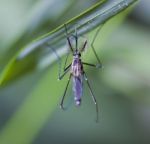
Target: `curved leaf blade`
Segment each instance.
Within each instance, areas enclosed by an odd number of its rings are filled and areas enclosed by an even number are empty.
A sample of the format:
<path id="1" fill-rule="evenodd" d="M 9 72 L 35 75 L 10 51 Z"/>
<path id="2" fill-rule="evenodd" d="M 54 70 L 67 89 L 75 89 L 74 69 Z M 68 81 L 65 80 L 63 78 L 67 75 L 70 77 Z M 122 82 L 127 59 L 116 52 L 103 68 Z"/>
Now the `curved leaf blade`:
<path id="1" fill-rule="evenodd" d="M 5 82 L 9 82 L 12 78 L 17 77 L 22 74 L 28 72 L 30 67 L 31 68 L 30 70 L 34 69 L 43 55 L 44 54 L 50 52 L 47 48 L 47 45 L 56 49 L 63 47 L 65 44 L 66 39 L 64 25 L 62 25 L 57 28 L 43 36 L 34 41 L 28 45 L 26 46 L 14 56 L 10 62 L 6 67 L 0 77 L 0 84 L 4 83 Z M 110 1 L 106 1 L 104 0 L 99 2 L 85 12 L 74 18 L 66 23 L 68 30 L 69 33 L 73 33 L 75 28 L 76 27 L 77 27 L 79 36 L 80 35 L 82 35 L 90 31 L 100 25 L 104 23 L 111 18 L 117 14 L 124 10 L 132 4 L 138 0 L 118 0 L 117 2 L 114 0 Z M 27 62 L 26 63 L 26 59 L 28 59 L 28 57 L 35 57 Z M 12 68 L 19 70 L 19 74 L 18 72 L 12 71 Z M 25 64 L 26 68 L 24 68 L 20 67 L 24 64 L 25 61 Z M 15 65 L 19 63 L 19 65 Z M 33 61 L 33 63 L 30 62 Z"/>

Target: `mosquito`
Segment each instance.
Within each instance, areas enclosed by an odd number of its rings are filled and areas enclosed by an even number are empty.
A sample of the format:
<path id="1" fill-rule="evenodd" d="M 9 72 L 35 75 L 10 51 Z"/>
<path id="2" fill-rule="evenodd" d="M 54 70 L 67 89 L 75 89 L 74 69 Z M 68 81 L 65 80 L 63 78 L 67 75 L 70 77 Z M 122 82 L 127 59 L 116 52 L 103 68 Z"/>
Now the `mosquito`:
<path id="1" fill-rule="evenodd" d="M 90 83 L 84 70 L 84 65 L 85 65 L 97 68 L 102 68 L 102 65 L 100 60 L 94 48 L 94 43 L 97 36 L 101 28 L 101 27 L 97 30 L 92 41 L 91 46 L 91 47 L 96 58 L 98 63 L 97 64 L 93 64 L 85 62 L 82 61 L 81 55 L 84 51 L 87 45 L 87 40 L 85 40 L 83 45 L 80 49 L 78 45 L 78 40 L 79 36 L 78 36 L 76 28 L 75 29 L 75 34 L 69 35 L 68 32 L 66 24 L 64 25 L 65 29 L 66 37 L 69 48 L 72 55 L 73 56 L 72 61 L 68 66 L 66 66 L 69 53 L 67 55 L 64 66 L 63 73 L 64 74 L 60 74 L 59 72 L 59 78 L 57 79 L 61 80 L 68 72 L 70 73 L 62 98 L 60 102 L 60 108 L 64 110 L 64 101 L 69 84 L 71 79 L 72 79 L 72 83 L 73 85 L 72 89 L 74 94 L 74 98 L 75 104 L 78 108 L 81 104 L 83 87 L 83 81 L 84 79 L 87 83 L 88 88 L 91 96 L 96 108 L 96 120 L 98 123 L 98 104 L 94 94 L 91 87 Z M 75 48 L 73 48 L 70 38 L 73 36 L 75 40 Z M 60 59 L 60 58 L 57 54 L 57 58 Z"/>

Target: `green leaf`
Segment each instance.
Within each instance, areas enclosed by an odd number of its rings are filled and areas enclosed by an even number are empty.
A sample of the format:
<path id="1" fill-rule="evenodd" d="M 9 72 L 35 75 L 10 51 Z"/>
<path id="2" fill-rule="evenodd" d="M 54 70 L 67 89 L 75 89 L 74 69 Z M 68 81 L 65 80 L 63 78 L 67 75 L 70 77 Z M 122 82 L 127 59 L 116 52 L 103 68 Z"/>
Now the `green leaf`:
<path id="1" fill-rule="evenodd" d="M 14 79 L 28 72 L 36 69 L 38 64 L 41 60 L 47 56 L 47 52 L 49 57 L 51 52 L 48 46 L 57 49 L 61 49 L 66 47 L 66 42 L 65 44 L 66 39 L 64 25 L 62 25 L 57 28 L 43 36 L 35 40 L 31 43 L 26 46 L 19 51 L 17 53 L 10 61 L 3 71 L 0 77 L 0 84 L 5 84 Z M 109 1 L 104 0 L 99 2 L 85 12 L 74 18 L 65 23 L 67 25 L 68 31 L 69 33 L 73 33 L 75 28 L 76 27 L 77 27 L 78 33 L 79 35 L 83 35 L 85 34 L 104 23 L 109 19 L 124 10 L 129 6 L 135 2 L 137 0 L 127 0 Z M 59 55 L 61 56 L 65 54 L 65 51 Z M 54 54 L 52 54 L 51 57 L 54 57 Z"/>
<path id="2" fill-rule="evenodd" d="M 61 92 L 63 88 L 62 85 L 58 85 L 59 81 L 56 81 L 56 74 L 55 69 L 53 66 L 53 70 L 50 70 L 45 73 L 36 86 L 26 99 L 25 99 L 23 103 L 8 121 L 5 126 L 4 129 L 1 129 L 0 136 L 0 143 L 3 144 L 9 143 L 14 144 L 27 144 L 31 143 L 41 129 L 45 123 L 46 121 L 52 113 L 54 109 L 57 105 L 59 99 L 58 95 L 61 95 Z M 53 83 L 53 85 L 50 84 Z M 51 87 L 48 86 L 52 85 L 51 86 Z"/>
<path id="3" fill-rule="evenodd" d="M 44 124 L 45 124 L 57 105 L 59 96 L 62 94 L 65 82 L 61 82 L 60 86 L 56 80 L 56 73 L 58 72 L 53 69 L 56 68 L 56 64 L 55 67 L 51 68 L 45 73 L 43 73 L 43 77 L 39 81 L 33 90 L 30 94 L 25 100 L 24 102 L 8 121 L 5 126 L 2 130 L 0 134 L 0 143 L 10 143 L 14 144 L 27 143 L 32 143 L 32 142 L 36 137 L 38 133 L 42 128 Z M 24 50 L 27 50 L 28 46 L 14 57 L 5 71 L 7 73 L 3 82 L 9 82 L 9 80 L 13 77 L 15 77 L 15 75 L 12 76 L 12 74 L 15 74 L 17 70 L 18 72 L 16 76 L 17 76 L 23 72 L 18 70 L 23 70 L 25 64 L 27 67 L 24 71 L 25 72 L 29 71 L 29 64 L 32 62 L 37 62 L 37 63 L 43 59 L 43 57 L 38 57 L 40 56 L 38 55 L 43 53 L 43 49 L 41 49 L 46 47 L 39 48 L 37 47 L 36 46 L 34 51 L 30 51 L 23 56 L 21 55 Z M 103 42 L 108 35 L 122 20 L 124 15 L 120 15 L 120 17 L 116 17 L 107 23 L 102 31 L 101 34 L 103 36 L 102 41 Z M 45 39 L 45 37 L 41 39 L 34 42 L 32 43 L 34 44 Z M 36 66 L 33 68 L 37 68 L 37 67 L 36 63 L 35 64 L 31 64 L 31 66 Z M 89 33 L 89 37 L 93 37 L 93 33 Z M 97 42 L 95 46 L 99 48 L 99 43 Z M 64 50 L 61 47 L 63 47 L 63 43 L 60 47 L 60 50 Z M 92 59 L 93 58 L 89 55 L 88 59 Z M 63 56 L 63 51 L 62 53 L 58 53 Z M 20 60 L 16 59 L 19 57 Z M 22 68 L 19 67 L 22 65 Z M 65 38 L 64 36 L 64 40 L 65 42 Z M 52 53 L 51 58 L 53 55 Z"/>

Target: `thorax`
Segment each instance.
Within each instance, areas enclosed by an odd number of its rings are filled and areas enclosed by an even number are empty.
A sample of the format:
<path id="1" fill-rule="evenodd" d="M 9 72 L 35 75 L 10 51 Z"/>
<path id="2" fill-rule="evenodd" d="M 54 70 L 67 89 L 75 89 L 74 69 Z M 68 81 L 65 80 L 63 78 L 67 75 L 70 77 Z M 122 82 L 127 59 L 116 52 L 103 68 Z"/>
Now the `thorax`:
<path id="1" fill-rule="evenodd" d="M 71 72 L 73 76 L 78 77 L 82 75 L 83 71 L 83 67 L 82 62 L 80 58 L 73 58 L 72 64 L 71 67 Z"/>

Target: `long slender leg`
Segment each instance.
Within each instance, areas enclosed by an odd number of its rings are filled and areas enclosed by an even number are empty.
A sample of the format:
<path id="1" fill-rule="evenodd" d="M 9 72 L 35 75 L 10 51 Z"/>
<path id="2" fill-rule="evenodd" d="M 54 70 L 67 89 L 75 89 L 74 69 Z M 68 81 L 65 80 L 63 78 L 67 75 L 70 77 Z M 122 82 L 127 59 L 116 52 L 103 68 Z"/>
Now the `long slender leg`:
<path id="1" fill-rule="evenodd" d="M 84 43 L 83 47 L 81 48 L 80 52 L 83 52 L 84 51 L 87 44 L 87 39 Z"/>
<path id="2" fill-rule="evenodd" d="M 68 59 L 70 53 L 68 52 L 66 57 L 63 69 L 65 72 L 66 66 Z"/>
<path id="3" fill-rule="evenodd" d="M 76 52 L 78 49 L 78 39 L 77 28 L 75 26 L 75 34 L 76 46 Z"/>
<path id="4" fill-rule="evenodd" d="M 60 74 L 58 80 L 61 80 L 67 73 L 68 72 L 71 65 L 72 64 L 68 65 L 64 70 L 64 72 L 61 76 Z"/>
<path id="5" fill-rule="evenodd" d="M 66 87 L 63 95 L 60 103 L 60 108 L 64 110 L 63 104 L 65 96 L 66 96 L 66 94 L 70 80 L 72 75 L 70 74 Z"/>
<path id="6" fill-rule="evenodd" d="M 61 65 L 61 59 L 59 55 L 57 53 L 55 49 L 48 45 L 47 44 L 48 48 L 50 48 L 55 55 L 57 59 L 59 65 L 58 72 L 58 80 L 61 76 L 61 67 L 62 63 Z"/>
<path id="7" fill-rule="evenodd" d="M 69 46 L 69 47 L 73 54 L 73 47 L 72 46 L 68 35 L 70 35 L 68 33 L 66 24 L 64 24 L 65 30 L 66 35 Z"/>
<path id="8" fill-rule="evenodd" d="M 48 46 L 48 48 L 51 48 L 52 52 L 54 52 L 55 55 L 59 64 L 59 69 L 58 69 L 58 80 L 61 80 L 69 70 L 69 68 L 70 68 L 71 64 L 70 64 L 66 67 L 67 60 L 65 60 L 65 65 L 64 65 L 63 74 L 61 74 L 61 59 L 55 50 L 55 49 L 52 48 L 52 47 Z M 66 59 L 67 59 L 67 58 Z"/>
<path id="9" fill-rule="evenodd" d="M 84 77 L 87 83 L 88 87 L 90 91 L 91 96 L 96 107 L 96 122 L 98 122 L 98 105 L 95 97 L 92 91 L 92 89 L 89 82 L 85 72 L 84 73 Z"/>
<path id="10" fill-rule="evenodd" d="M 97 68 L 102 68 L 98 66 L 100 65 L 98 65 L 92 64 L 84 62 L 82 62 L 82 64 L 90 66 Z"/>
<path id="11" fill-rule="evenodd" d="M 102 64 L 96 52 L 94 47 L 94 43 L 101 29 L 104 24 L 102 24 L 98 29 L 95 34 L 91 44 L 92 49 L 95 56 L 98 62 L 98 64 L 99 66 L 97 67 L 102 67 Z"/>

